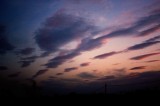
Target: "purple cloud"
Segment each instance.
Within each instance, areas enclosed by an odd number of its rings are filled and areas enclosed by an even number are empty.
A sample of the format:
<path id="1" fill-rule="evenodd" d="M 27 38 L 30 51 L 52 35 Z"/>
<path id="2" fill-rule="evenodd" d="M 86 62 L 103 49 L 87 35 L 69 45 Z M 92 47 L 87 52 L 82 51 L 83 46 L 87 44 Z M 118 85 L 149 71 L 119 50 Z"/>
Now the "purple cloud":
<path id="1" fill-rule="evenodd" d="M 157 25 L 151 28 L 141 32 L 138 36 L 142 37 L 140 36 L 146 36 L 153 33 L 158 30 L 160 29 L 160 24 Z"/>
<path id="2" fill-rule="evenodd" d="M 34 60 L 40 57 L 38 56 L 34 56 L 36 55 L 28 57 L 22 58 L 20 59 L 22 60 Z"/>
<path id="3" fill-rule="evenodd" d="M 138 44 L 135 45 L 128 48 L 127 47 L 127 51 L 136 50 L 138 50 L 146 48 L 156 44 L 160 43 L 160 41 L 155 41 L 153 42 L 146 42 Z"/>
<path id="4" fill-rule="evenodd" d="M 48 18 L 42 28 L 39 29 L 36 34 L 35 38 L 36 42 L 40 48 L 46 52 L 46 54 L 49 53 L 58 51 L 60 47 L 72 41 L 80 38 L 80 39 L 86 36 L 86 34 L 83 34 L 89 31 L 93 32 L 92 31 L 95 27 L 93 26 L 85 20 L 82 18 L 72 15 L 70 15 L 62 11 L 57 11 L 52 17 Z"/>
<path id="5" fill-rule="evenodd" d="M 137 31 L 133 31 L 136 29 L 141 26 L 141 20 L 138 25 L 138 21 L 137 24 L 136 22 L 137 26 L 132 26 L 131 28 L 121 29 L 114 31 L 107 35 L 105 35 L 101 37 L 94 39 L 90 38 L 86 38 L 82 40 L 82 43 L 78 46 L 77 51 L 81 52 L 82 51 L 87 51 L 95 49 L 100 47 L 104 44 L 103 41 L 104 40 L 109 38 L 123 36 L 133 34 L 138 33 Z M 158 41 L 156 42 L 157 41 L 152 42 L 148 42 L 147 41 L 141 44 L 138 44 L 132 47 L 128 48 L 129 49 L 131 50 L 134 49 L 132 50 L 136 49 L 138 50 L 139 49 L 148 47 L 155 44 L 159 43 Z M 150 41 L 152 40 L 153 41 L 152 38 Z M 147 21 L 149 21 L 148 19 Z M 143 24 L 145 24 L 144 22 Z M 154 39 L 156 39 L 155 37 Z M 140 23 L 140 26 L 139 25 Z"/>
<path id="6" fill-rule="evenodd" d="M 146 42 L 151 42 L 160 41 L 160 35 L 159 35 L 157 36 L 156 36 L 145 41 Z"/>
<path id="7" fill-rule="evenodd" d="M 152 46 L 160 43 L 160 36 L 156 36 L 154 37 L 153 37 L 149 39 L 144 41 L 144 42 L 137 44 L 134 45 L 127 48 L 128 49 L 126 49 L 122 51 L 126 52 L 134 50 L 139 50 Z"/>
<path id="8" fill-rule="evenodd" d="M 99 55 L 95 56 L 94 59 L 103 59 L 114 55 L 120 53 L 118 52 L 113 51 L 113 52 L 106 53 Z"/>
<path id="9" fill-rule="evenodd" d="M 33 78 L 35 78 L 46 73 L 48 70 L 49 69 L 41 69 L 43 70 L 39 70 L 34 76 L 33 74 Z"/>
<path id="10" fill-rule="evenodd" d="M 80 73 L 76 76 L 86 79 L 92 79 L 97 77 L 91 73 L 85 72 L 81 72 L 83 73 Z"/>
<path id="11" fill-rule="evenodd" d="M 82 67 L 89 66 L 90 62 L 84 62 L 86 63 L 81 63 L 80 66 Z"/>
<path id="12" fill-rule="evenodd" d="M 64 72 L 68 72 L 73 71 L 79 69 L 76 67 L 70 67 L 72 68 L 68 68 L 64 69 Z"/>
<path id="13" fill-rule="evenodd" d="M 94 36 L 94 32 L 97 32 L 97 29 L 92 25 L 82 18 L 79 17 L 66 14 L 64 11 L 56 11 L 58 12 L 51 17 L 47 19 L 43 27 L 37 31 L 35 38 L 36 42 L 40 48 L 44 51 L 45 56 L 49 55 L 50 53 L 59 51 L 59 48 L 68 43 L 77 39 L 81 39 L 81 43 L 77 46 L 77 48 L 71 52 L 75 54 L 75 53 L 79 54 L 82 52 L 92 50 L 100 47 L 104 44 L 103 41 L 104 40 L 109 38 L 125 36 L 139 34 L 138 29 L 145 27 L 151 24 L 154 24 L 160 21 L 160 14 L 158 13 L 148 13 L 148 15 L 144 17 L 140 18 L 128 28 L 122 28 L 115 30 L 108 34 L 97 38 L 91 38 Z M 55 59 L 51 61 L 51 60 L 47 63 L 44 65 L 48 68 L 55 68 L 62 64 L 71 59 L 67 58 L 69 59 Z M 133 46 L 127 49 L 133 50 L 137 50 L 143 48 L 145 48 L 158 43 L 158 42 L 152 42 L 148 43 L 145 43 Z M 100 59 L 111 56 L 118 53 L 110 52 L 112 53 L 101 54 L 103 55 L 96 56 L 93 58 L 98 58 Z M 87 31 L 92 32 L 93 36 L 89 36 L 83 33 L 89 32 Z M 57 56 L 59 57 L 55 57 L 55 58 L 64 57 L 62 56 Z M 74 57 L 75 57 L 79 55 L 74 55 Z"/>
<path id="14" fill-rule="evenodd" d="M 22 49 L 16 52 L 18 54 L 24 55 L 28 55 L 32 54 L 35 50 L 35 48 L 25 48 L 23 49 Z"/>
<path id="15" fill-rule="evenodd" d="M 151 56 L 158 55 L 160 54 L 160 52 L 156 52 L 158 53 L 152 53 L 141 55 L 130 58 L 132 60 L 141 60 Z"/>
<path id="16" fill-rule="evenodd" d="M 138 30 L 139 29 L 152 24 L 156 24 L 159 23 L 160 19 L 160 15 L 159 11 L 158 13 L 149 12 L 147 16 L 141 18 L 134 23 L 133 24 L 133 25 L 127 28 L 123 28 L 113 31 L 110 33 L 101 37 L 97 38 L 98 39 L 102 39 L 100 40 L 108 38 L 121 37 L 134 35 L 139 33 Z M 158 25 L 153 26 L 155 27 L 156 30 L 156 27 L 159 27 L 159 25 L 157 26 Z M 141 34 L 138 36 L 142 36 Z M 143 31 L 142 33 L 144 33 Z"/>
<path id="17" fill-rule="evenodd" d="M 21 63 L 21 67 L 26 67 L 30 65 L 31 65 L 31 63 L 35 62 L 32 60 L 26 60 L 24 61 L 20 61 L 17 63 Z"/>
<path id="18" fill-rule="evenodd" d="M 43 64 L 48 68 L 56 68 L 60 65 L 69 60 L 72 59 L 77 56 L 81 54 L 80 53 L 72 52 L 74 53 L 70 53 L 62 56 L 58 56 L 50 60 L 49 61 L 47 64 Z"/>
<path id="19" fill-rule="evenodd" d="M 80 52 L 94 50 L 92 49 L 100 48 L 104 43 L 101 41 L 105 40 L 100 38 L 99 40 L 99 38 L 95 39 L 93 39 L 89 37 L 90 38 L 84 38 L 81 42 L 81 44 L 77 47 L 76 51 Z"/>
<path id="20" fill-rule="evenodd" d="M 21 67 L 26 67 L 30 65 L 31 65 L 31 63 L 35 62 L 36 59 L 40 57 L 37 56 L 32 56 L 28 57 L 22 58 L 21 59 L 18 63 L 21 63 Z"/>

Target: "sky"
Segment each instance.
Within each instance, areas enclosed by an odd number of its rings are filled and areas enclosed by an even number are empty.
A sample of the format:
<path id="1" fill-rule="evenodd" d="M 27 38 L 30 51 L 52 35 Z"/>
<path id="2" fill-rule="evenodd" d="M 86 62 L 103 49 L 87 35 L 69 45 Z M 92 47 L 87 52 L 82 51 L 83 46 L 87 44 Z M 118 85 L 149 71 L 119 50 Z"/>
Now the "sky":
<path id="1" fill-rule="evenodd" d="M 61 93 L 74 91 L 81 92 L 88 92 L 97 88 L 104 84 L 106 82 L 118 83 L 119 84 L 125 83 L 140 82 L 144 79 L 150 80 L 159 77 L 160 65 L 160 0 L 26 0 L 1 0 L 0 7 L 0 73 L 1 79 L 6 80 L 15 81 L 18 83 L 27 84 L 31 85 L 31 80 L 35 81 L 37 85 L 45 89 L 51 89 Z"/>

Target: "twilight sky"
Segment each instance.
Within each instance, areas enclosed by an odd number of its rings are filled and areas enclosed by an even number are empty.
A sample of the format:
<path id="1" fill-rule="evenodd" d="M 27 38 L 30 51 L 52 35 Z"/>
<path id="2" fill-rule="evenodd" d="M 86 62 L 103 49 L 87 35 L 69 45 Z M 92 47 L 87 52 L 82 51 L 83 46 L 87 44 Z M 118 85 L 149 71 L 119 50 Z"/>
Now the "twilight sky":
<path id="1" fill-rule="evenodd" d="M 0 72 L 1 78 L 13 81 L 15 80 L 21 83 L 30 84 L 29 79 L 35 80 L 39 86 L 57 89 L 61 92 L 65 89 L 75 89 L 81 90 L 87 86 L 91 87 L 92 86 L 97 87 L 104 82 L 109 81 L 121 81 L 121 83 L 126 83 L 125 78 L 129 78 L 127 83 L 131 83 L 129 79 L 140 81 L 143 79 L 155 78 L 156 76 L 160 76 L 159 72 L 160 70 L 160 0 L 2 0 L 0 4 Z"/>

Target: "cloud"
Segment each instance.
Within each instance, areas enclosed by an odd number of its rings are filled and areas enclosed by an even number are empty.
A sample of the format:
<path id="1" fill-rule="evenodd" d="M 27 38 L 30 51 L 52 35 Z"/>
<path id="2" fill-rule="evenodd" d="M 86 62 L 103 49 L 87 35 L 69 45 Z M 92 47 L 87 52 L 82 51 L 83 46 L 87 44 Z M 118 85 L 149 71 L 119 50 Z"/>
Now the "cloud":
<path id="1" fill-rule="evenodd" d="M 22 49 L 16 52 L 18 54 L 24 55 L 28 55 L 32 54 L 35 50 L 35 48 L 25 48 L 23 49 Z"/>
<path id="2" fill-rule="evenodd" d="M 92 79 L 97 77 L 91 73 L 85 72 L 81 72 L 83 73 L 79 73 L 77 76 L 81 78 L 88 79 Z"/>
<path id="3" fill-rule="evenodd" d="M 68 72 L 73 71 L 79 69 L 76 67 L 70 67 L 72 68 L 68 68 L 64 69 L 64 72 Z"/>
<path id="4" fill-rule="evenodd" d="M 142 89 L 142 87 L 145 91 L 147 87 L 154 88 L 154 87 L 158 87 L 159 85 L 160 75 L 160 71 L 156 70 L 158 71 L 154 70 L 152 70 L 148 71 L 139 73 L 131 73 L 123 77 L 115 79 L 116 80 L 112 80 L 112 82 L 110 81 L 114 86 L 113 85 L 113 90 L 115 85 L 117 89 L 116 88 L 116 93 L 119 89 L 122 93 L 122 91 L 126 91 L 125 92 L 129 90 L 132 90 L 132 92 L 135 88 L 135 90 L 138 89 Z"/>
<path id="5" fill-rule="evenodd" d="M 31 63 L 35 62 L 32 60 L 27 60 L 25 61 L 20 61 L 17 63 L 21 63 L 21 67 L 26 67 L 30 65 L 31 65 Z"/>
<path id="6" fill-rule="evenodd" d="M 35 55 L 34 56 L 24 57 L 26 58 L 21 58 L 21 60 L 34 60 L 40 57 Z"/>
<path id="7" fill-rule="evenodd" d="M 155 13 L 150 13 L 148 16 L 144 17 L 143 17 L 136 23 L 134 27 L 139 28 L 144 27 L 148 25 L 155 24 L 156 24 L 160 21 L 159 17 L 160 19 L 160 13 L 154 14 Z M 160 27 L 158 26 L 160 25 L 155 25 L 155 29 L 157 26 Z"/>
<path id="8" fill-rule="evenodd" d="M 99 37 L 94 39 L 89 37 L 88 38 L 84 38 L 81 42 L 81 44 L 79 44 L 76 50 L 77 51 L 79 52 L 88 51 L 99 48 L 104 44 L 104 39 L 106 41 L 107 38 L 108 40 L 108 36 L 103 35 L 105 36 Z M 117 33 L 118 31 L 117 32 L 113 32 L 113 33 Z"/>
<path id="9" fill-rule="evenodd" d="M 155 23 L 156 24 L 160 21 L 160 14 L 149 14 L 148 16 L 144 17 L 141 18 L 130 27 L 126 28 L 123 28 L 115 30 L 108 34 L 97 38 L 96 39 L 88 38 L 83 39 L 81 44 L 80 45 L 79 44 L 78 51 L 84 51 L 93 50 L 93 49 L 101 47 L 104 43 L 103 44 L 103 40 L 110 38 L 119 37 L 129 36 L 133 35 L 137 35 L 139 33 L 138 30 L 139 29 L 147 26 L 148 25 Z M 158 26 L 155 26 L 155 27 L 156 28 Z M 142 45 L 145 46 L 145 44 Z M 139 46 L 141 46 L 140 44 Z M 150 44 L 151 46 L 151 43 Z M 152 44 L 153 46 L 153 43 Z"/>
<path id="10" fill-rule="evenodd" d="M 152 62 L 156 62 L 160 61 L 160 60 L 150 60 L 145 62 L 151 63 Z"/>
<path id="11" fill-rule="evenodd" d="M 157 36 L 153 37 L 142 42 L 143 43 L 136 44 L 127 48 L 128 49 L 122 51 L 126 52 L 134 50 L 138 50 L 146 48 L 157 44 L 160 43 L 160 36 Z"/>
<path id="12" fill-rule="evenodd" d="M 148 16 L 144 17 L 141 18 L 130 27 L 126 28 L 123 28 L 115 30 L 108 34 L 97 38 L 91 38 L 95 35 L 91 36 L 89 36 L 85 34 L 84 33 L 88 31 L 91 32 L 97 31 L 95 31 L 95 27 L 87 22 L 85 22 L 85 20 L 78 17 L 75 18 L 75 16 L 69 15 L 63 12 L 57 12 L 55 15 L 48 19 L 47 19 L 46 23 L 38 32 L 35 37 L 36 41 L 41 49 L 45 51 L 46 57 L 49 53 L 59 51 L 59 48 L 67 43 L 75 40 L 76 39 L 81 39 L 81 42 L 73 52 L 74 53 L 80 53 L 85 51 L 89 51 L 100 47 L 105 43 L 103 41 L 106 39 L 115 37 L 126 36 L 133 34 L 135 34 L 134 35 L 139 33 L 138 31 L 139 29 L 147 26 L 148 25 L 153 24 L 159 21 L 160 14 L 148 14 Z M 50 61 L 46 64 L 44 65 L 48 68 L 55 68 L 67 61 L 68 59 L 56 59 L 52 61 Z M 137 50 L 139 49 L 148 47 L 157 43 L 160 43 L 158 42 L 152 42 L 148 43 L 138 44 L 132 47 L 131 47 L 127 49 L 133 50 Z M 99 58 L 100 59 L 111 56 L 118 53 L 114 52 L 110 52 L 112 53 L 107 53 L 97 56 L 93 57 L 95 58 Z M 77 38 L 77 32 L 79 36 L 80 35 L 79 32 L 83 32 L 82 36 Z M 79 20 L 80 22 L 81 23 L 83 23 L 83 25 L 79 24 Z M 75 23 L 78 23 L 77 26 L 75 26 Z M 74 57 L 78 56 L 79 55 L 75 55 Z M 74 30 L 73 32 L 72 34 L 72 30 Z M 80 26 L 82 27 L 79 29 Z M 86 29 L 87 26 L 87 31 Z M 74 29 L 73 27 L 74 25 Z M 64 33 L 65 31 L 65 35 Z"/>
<path id="13" fill-rule="evenodd" d="M 125 75 L 126 73 L 126 68 L 121 68 L 117 69 L 112 69 L 111 72 L 113 75 L 120 77 Z"/>
<path id="14" fill-rule="evenodd" d="M 80 53 L 74 52 L 72 53 L 71 53 L 61 56 L 54 57 L 53 59 L 49 60 L 47 64 L 43 64 L 48 68 L 56 68 L 60 65 L 69 60 L 79 55 L 80 55 Z"/>
<path id="15" fill-rule="evenodd" d="M 150 81 L 152 81 L 154 79 L 159 79 L 160 77 L 160 71 L 156 70 L 152 70 L 148 71 L 139 73 L 134 73 L 136 74 L 131 73 L 128 75 L 126 75 L 123 79 L 122 77 L 123 80 L 121 81 L 126 80 L 123 82 L 132 83 L 139 83 L 143 82 L 144 83 L 145 81 L 145 84 L 147 80 Z"/>
<path id="16" fill-rule="evenodd" d="M 55 75 L 63 75 L 63 73 L 58 73 Z"/>
<path id="17" fill-rule="evenodd" d="M 132 60 L 141 60 L 151 56 L 158 55 L 160 54 L 160 52 L 156 52 L 158 53 L 153 53 L 141 55 L 130 58 Z"/>
<path id="18" fill-rule="evenodd" d="M 71 58 L 73 58 L 79 55 L 81 52 L 88 51 L 101 47 L 104 43 L 103 41 L 109 38 L 124 36 L 139 34 L 138 30 L 141 28 L 145 27 L 148 25 L 153 24 L 159 22 L 160 13 L 155 14 L 151 13 L 144 17 L 140 18 L 139 19 L 139 20 L 129 27 L 127 28 L 122 28 L 115 30 L 108 34 L 97 38 L 93 38 L 94 34 L 94 32 L 98 32 L 94 25 L 88 22 L 84 19 L 73 15 L 67 14 L 67 12 L 63 10 L 64 11 L 57 11 L 52 17 L 48 18 L 44 24 L 37 32 L 35 38 L 36 42 L 38 45 L 44 52 L 43 56 L 47 56 L 51 53 L 59 51 L 61 47 L 65 45 L 70 42 L 74 41 L 78 39 L 82 42 L 77 46 L 75 50 L 72 51 L 73 54 L 79 54 Z M 49 62 L 44 65 L 48 68 L 58 68 L 56 67 L 71 59 L 67 58 L 69 59 L 55 59 L 48 61 Z M 135 47 L 130 47 L 129 49 L 137 49 L 148 47 L 157 43 L 159 42 L 153 42 L 151 43 L 146 43 L 133 46 Z M 118 53 L 110 52 L 112 53 L 101 54 L 103 55 L 96 56 L 93 58 L 98 58 L 100 59 L 111 56 Z M 91 36 L 85 33 L 88 32 L 93 35 Z M 64 56 L 58 56 L 54 58 L 58 58 Z"/>
<path id="19" fill-rule="evenodd" d="M 77 46 L 77 51 L 80 52 L 94 50 L 92 49 L 100 48 L 104 43 L 103 44 L 103 39 L 99 39 L 97 38 L 98 39 L 93 39 L 89 37 L 90 38 L 85 38 L 81 41 L 81 45 L 80 43 L 78 47 Z"/>
<path id="20" fill-rule="evenodd" d="M 127 51 L 136 50 L 138 50 L 146 48 L 156 44 L 160 43 L 160 41 L 155 41 L 153 42 L 146 42 L 138 44 L 135 45 L 128 48 L 127 47 Z M 147 39 L 147 41 L 148 41 L 148 40 Z"/>
<path id="21" fill-rule="evenodd" d="M 160 74 L 160 71 L 156 71 L 152 70 L 152 71 L 143 72 L 139 74 L 139 78 L 143 79 L 144 78 L 149 78 L 147 79 L 154 78 L 159 78 Z"/>
<path id="22" fill-rule="evenodd" d="M 103 40 L 104 39 L 118 37 L 132 36 L 136 34 L 137 35 L 138 33 L 138 36 L 142 36 L 141 34 L 139 35 L 138 29 L 145 27 L 152 24 L 156 24 L 159 23 L 160 19 L 160 13 L 155 13 L 157 14 L 151 13 L 150 13 L 146 16 L 141 18 L 134 23 L 129 27 L 127 28 L 123 28 L 115 30 L 110 33 L 98 38 L 99 39 Z M 156 25 L 154 26 L 156 30 L 156 27 L 160 27 Z M 149 30 L 151 31 L 149 32 L 151 32 L 152 29 L 152 32 L 154 28 Z"/>
<path id="23" fill-rule="evenodd" d="M 145 69 L 147 67 L 145 66 L 136 66 L 138 67 L 134 67 L 129 70 L 136 70 Z"/>
<path id="24" fill-rule="evenodd" d="M 9 75 L 7 76 L 13 78 L 15 77 L 18 77 L 19 76 L 21 72 L 17 72 Z"/>
<path id="25" fill-rule="evenodd" d="M 106 80 L 112 80 L 116 78 L 114 75 L 109 75 L 111 76 L 106 76 L 98 79 L 96 79 L 101 81 L 102 79 L 103 81 Z"/>
<path id="26" fill-rule="evenodd" d="M 59 60 L 55 61 L 49 61 L 48 63 L 44 64 L 47 68 L 56 68 L 60 65 L 64 63 L 66 61 L 61 60 L 57 61 Z"/>
<path id="27" fill-rule="evenodd" d="M 60 48 L 61 47 L 70 42 L 74 40 L 83 38 L 88 35 L 84 34 L 89 31 L 92 31 L 94 28 L 91 24 L 87 22 L 82 18 L 72 15 L 68 14 L 63 11 L 57 11 L 52 17 L 48 18 L 43 26 L 37 32 L 35 38 L 36 42 L 41 49 L 48 53 L 55 52 L 59 50 Z"/>
<path id="28" fill-rule="evenodd" d="M 48 70 L 49 69 L 41 69 L 43 70 L 39 70 L 34 76 L 33 74 L 33 78 L 35 78 L 46 73 Z"/>
<path id="29" fill-rule="evenodd" d="M 120 37 L 132 35 L 133 34 L 138 32 L 136 31 L 134 26 L 131 26 L 133 27 L 119 29 L 108 34 L 100 38 L 109 38 Z"/>
<path id="30" fill-rule="evenodd" d="M 8 70 L 8 67 L 4 66 L 0 66 L 0 70 L 4 71 L 2 70 Z"/>
<path id="31" fill-rule="evenodd" d="M 99 55 L 95 56 L 94 59 L 103 59 L 114 55 L 120 53 L 118 52 L 113 51 L 113 52 L 106 53 Z"/>
<path id="32" fill-rule="evenodd" d="M 8 51 L 11 51 L 15 49 L 15 45 L 14 47 L 9 41 L 6 35 L 6 27 L 2 25 L 0 25 L 0 55 L 6 54 Z"/>
<path id="33" fill-rule="evenodd" d="M 86 63 L 81 63 L 80 66 L 82 67 L 89 66 L 90 62 L 84 62 Z"/>
<path id="34" fill-rule="evenodd" d="M 141 37 L 142 36 L 146 36 L 153 33 L 158 30 L 160 29 L 160 24 L 158 25 L 157 25 L 151 28 L 141 32 L 138 36 Z"/>
<path id="35" fill-rule="evenodd" d="M 38 56 L 32 56 L 28 57 L 22 58 L 21 59 L 18 63 L 21 63 L 21 67 L 26 67 L 30 65 L 31 65 L 31 63 L 35 62 L 36 59 L 40 57 Z"/>
<path id="36" fill-rule="evenodd" d="M 145 41 L 146 42 L 151 42 L 160 41 L 160 35 L 159 35 L 157 36 L 156 36 Z"/>

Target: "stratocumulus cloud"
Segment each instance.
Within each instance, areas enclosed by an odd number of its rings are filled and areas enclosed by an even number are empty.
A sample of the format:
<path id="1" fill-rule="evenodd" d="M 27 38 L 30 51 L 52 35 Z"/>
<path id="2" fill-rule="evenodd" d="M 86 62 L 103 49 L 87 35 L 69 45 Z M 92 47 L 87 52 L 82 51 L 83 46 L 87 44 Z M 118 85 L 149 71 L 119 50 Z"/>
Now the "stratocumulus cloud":
<path id="1" fill-rule="evenodd" d="M 59 11 L 51 17 L 47 19 L 45 23 L 41 29 L 39 29 L 35 37 L 35 39 L 40 48 L 46 52 L 54 52 L 58 51 L 61 46 L 63 46 L 68 43 L 74 40 L 85 37 L 86 35 L 85 33 L 94 29 L 93 26 L 86 22 L 83 18 L 77 17 L 73 15 L 66 14 L 65 12 Z"/>
<path id="2" fill-rule="evenodd" d="M 151 56 L 158 55 L 160 54 L 160 52 L 156 52 L 158 53 L 152 53 L 141 55 L 130 58 L 132 60 L 141 60 L 147 58 Z"/>
<path id="3" fill-rule="evenodd" d="M 129 51 L 134 50 L 138 50 L 143 49 L 149 47 L 153 45 L 155 45 L 159 43 L 160 43 L 160 41 L 156 41 L 152 42 L 146 42 L 138 44 L 135 45 L 128 48 L 127 50 Z"/>
<path id="4" fill-rule="evenodd" d="M 27 96 L 31 94 L 33 90 L 37 90 L 36 95 L 39 91 L 39 87 L 41 87 L 42 93 L 49 93 L 51 96 L 73 92 L 82 93 L 80 92 L 88 93 L 100 88 L 104 92 L 104 85 L 107 81 L 107 87 L 109 87 L 109 91 L 114 90 L 117 92 L 123 88 L 126 90 L 137 88 L 137 83 L 145 82 L 145 87 L 148 83 L 152 87 L 155 83 L 150 83 L 146 82 L 153 79 L 159 81 L 159 77 L 160 43 L 160 0 L 101 0 L 45 0 L 27 0 L 29 1 L 21 0 L 2 0 L 0 7 L 3 11 L 1 12 L 0 23 L 0 86 L 6 86 L 7 90 L 12 90 L 11 94 L 18 94 L 15 90 L 21 91 L 16 85 L 18 84 L 27 85 L 27 90 L 24 89 Z M 28 90 L 28 86 L 32 88 L 30 94 Z M 112 85 L 123 85 L 125 86 L 109 86 Z M 131 86 L 125 85 L 125 84 L 133 85 Z M 13 84 L 13 88 L 9 86 Z"/>
<path id="5" fill-rule="evenodd" d="M 21 67 L 29 67 L 27 66 L 31 65 L 31 63 L 35 62 L 36 59 L 40 57 L 38 56 L 32 56 L 28 57 L 22 58 L 21 59 L 18 63 L 21 63 Z"/>
<path id="6" fill-rule="evenodd" d="M 49 69 L 43 69 L 38 71 L 37 71 L 35 75 L 33 75 L 33 78 L 35 78 L 46 73 L 48 70 Z"/>
<path id="7" fill-rule="evenodd" d="M 150 60 L 145 62 L 151 63 L 152 62 L 156 62 L 160 61 L 160 60 Z"/>
<path id="8" fill-rule="evenodd" d="M 48 63 L 47 63 L 44 65 L 48 68 L 56 68 L 60 65 L 69 60 L 81 54 L 79 53 L 74 52 L 72 53 L 61 56 L 54 57 L 54 58 L 49 60 Z"/>
<path id="9" fill-rule="evenodd" d="M 83 67 L 89 66 L 90 62 L 84 62 L 86 63 L 81 63 L 80 66 Z"/>
<path id="10" fill-rule="evenodd" d="M 32 54 L 35 50 L 35 48 L 25 48 L 23 49 L 22 49 L 16 52 L 17 54 L 24 55 L 28 55 Z"/>
<path id="11" fill-rule="evenodd" d="M 94 59 L 102 59 L 112 56 L 116 54 L 118 54 L 118 52 L 113 52 L 115 51 L 107 53 L 106 53 L 95 56 Z"/>
<path id="12" fill-rule="evenodd" d="M 92 79 L 97 77 L 94 75 L 94 74 L 86 72 L 81 72 L 83 73 L 80 73 L 76 76 L 86 79 Z"/>
<path id="13" fill-rule="evenodd" d="M 76 67 L 70 67 L 72 68 L 68 68 L 64 69 L 64 72 L 69 72 L 79 69 Z"/>

